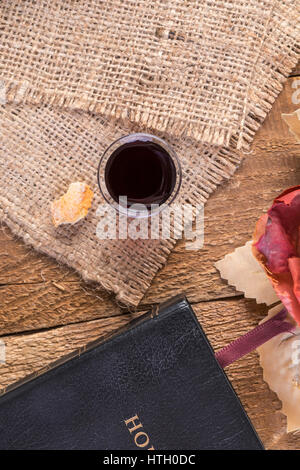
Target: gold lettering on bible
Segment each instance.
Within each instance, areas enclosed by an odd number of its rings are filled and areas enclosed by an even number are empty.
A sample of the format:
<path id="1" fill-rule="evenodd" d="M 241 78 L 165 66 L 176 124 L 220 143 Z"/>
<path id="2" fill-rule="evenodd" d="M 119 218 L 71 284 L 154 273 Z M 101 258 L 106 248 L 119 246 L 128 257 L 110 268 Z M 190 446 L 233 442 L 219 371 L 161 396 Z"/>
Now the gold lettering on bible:
<path id="1" fill-rule="evenodd" d="M 142 448 L 148 450 L 155 450 L 155 449 L 150 443 L 150 439 L 148 435 L 143 429 L 144 429 L 142 424 L 137 414 L 134 416 L 126 420 L 124 420 L 125 425 L 126 425 L 129 432 L 132 436 L 135 444 L 138 448 Z"/>

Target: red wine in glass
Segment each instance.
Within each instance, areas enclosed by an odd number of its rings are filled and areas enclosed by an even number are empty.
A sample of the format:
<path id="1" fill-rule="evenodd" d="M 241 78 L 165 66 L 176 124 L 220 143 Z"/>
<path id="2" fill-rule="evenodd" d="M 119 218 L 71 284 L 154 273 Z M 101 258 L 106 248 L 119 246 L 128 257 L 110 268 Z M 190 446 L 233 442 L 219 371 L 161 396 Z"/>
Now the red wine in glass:
<path id="1" fill-rule="evenodd" d="M 134 204 L 143 204 L 148 212 L 153 204 L 160 207 L 168 201 L 173 200 L 177 193 L 179 188 L 181 175 L 179 162 L 175 153 L 166 142 L 155 136 L 147 134 L 131 134 L 120 139 L 112 144 L 105 152 L 99 166 L 98 177 L 100 189 L 106 200 L 110 202 L 119 203 L 120 197 L 126 196 L 127 200 L 127 207 L 131 207 Z"/>

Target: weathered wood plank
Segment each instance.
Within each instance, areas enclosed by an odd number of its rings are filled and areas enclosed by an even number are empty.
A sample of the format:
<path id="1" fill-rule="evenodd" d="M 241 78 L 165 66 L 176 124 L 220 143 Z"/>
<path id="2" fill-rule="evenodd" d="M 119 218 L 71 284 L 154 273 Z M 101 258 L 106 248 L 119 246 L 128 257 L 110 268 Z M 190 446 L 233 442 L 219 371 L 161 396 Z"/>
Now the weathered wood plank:
<path id="1" fill-rule="evenodd" d="M 44 283 L 30 284 L 9 285 L 0 287 L 1 308 L 0 323 L 0 335 L 28 330 L 42 329 L 60 325 L 110 316 L 112 317 L 121 313 L 121 309 L 113 300 L 109 294 L 87 285 L 83 282 L 73 282 L 49 281 Z"/>
<path id="2" fill-rule="evenodd" d="M 0 227 L 0 284 L 38 283 L 53 280 L 58 280 L 70 281 L 79 280 L 79 275 L 73 270 L 51 258 L 36 251 L 13 234 L 6 225 L 2 224 Z"/>
<path id="3" fill-rule="evenodd" d="M 2 337 L 6 344 L 7 364 L 0 366 L 0 380 L 2 388 L 48 365 L 52 362 L 100 336 L 105 335 L 125 324 L 136 315 L 123 314 L 113 318 L 108 318 L 75 324 L 36 333 Z M 227 373 L 233 385 L 262 439 L 267 447 L 276 448 L 300 448 L 300 436 L 290 435 L 286 436 L 284 432 L 285 418 L 279 413 L 280 403 L 262 379 L 262 372 L 258 362 L 258 357 L 256 353 L 252 353 L 229 367 Z M 258 308 L 253 301 L 241 299 L 223 301 L 205 302 L 194 305 L 194 309 L 206 332 L 213 346 L 216 350 L 256 325 L 258 321 L 266 312 L 266 308 L 262 307 Z"/>

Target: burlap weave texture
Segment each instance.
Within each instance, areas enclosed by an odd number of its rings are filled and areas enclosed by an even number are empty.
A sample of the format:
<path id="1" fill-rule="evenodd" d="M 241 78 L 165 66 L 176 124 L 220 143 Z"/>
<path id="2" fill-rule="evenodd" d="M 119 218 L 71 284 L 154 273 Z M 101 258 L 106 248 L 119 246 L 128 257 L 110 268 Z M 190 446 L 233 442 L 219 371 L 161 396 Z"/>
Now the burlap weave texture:
<path id="1" fill-rule="evenodd" d="M 125 118 L 144 126 L 176 136 L 190 136 L 203 142 L 228 146 L 232 137 L 240 147 L 249 142 L 280 90 L 280 83 L 295 62 L 296 42 L 299 37 L 300 4 L 296 0 L 56 0 L 9 0 L 1 2 L 0 52 L 1 60 L 0 78 L 5 84 L 8 101 L 49 104 L 98 112 L 109 117 Z"/>

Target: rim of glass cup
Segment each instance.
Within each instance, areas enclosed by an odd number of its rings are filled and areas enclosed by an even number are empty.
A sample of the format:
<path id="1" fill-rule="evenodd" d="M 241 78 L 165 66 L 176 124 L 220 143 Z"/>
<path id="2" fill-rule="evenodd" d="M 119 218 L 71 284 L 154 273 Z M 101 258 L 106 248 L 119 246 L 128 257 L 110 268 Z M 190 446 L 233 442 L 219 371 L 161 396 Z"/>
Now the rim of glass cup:
<path id="1" fill-rule="evenodd" d="M 182 175 L 181 167 L 179 159 L 175 151 L 166 141 L 159 137 L 148 133 L 133 133 L 121 137 L 117 139 L 108 146 L 104 152 L 99 162 L 97 175 L 98 185 L 102 195 L 106 202 L 118 212 L 130 218 L 135 218 L 150 217 L 160 212 L 174 201 L 178 194 L 181 185 Z M 136 140 L 149 141 L 149 140 L 161 146 L 170 156 L 176 169 L 176 179 L 174 187 L 171 194 L 165 202 L 154 209 L 138 209 L 138 204 L 134 204 L 135 208 L 130 207 L 120 204 L 112 197 L 107 188 L 105 180 L 105 171 L 106 165 L 110 157 L 116 149 L 125 144 L 136 141 Z"/>

